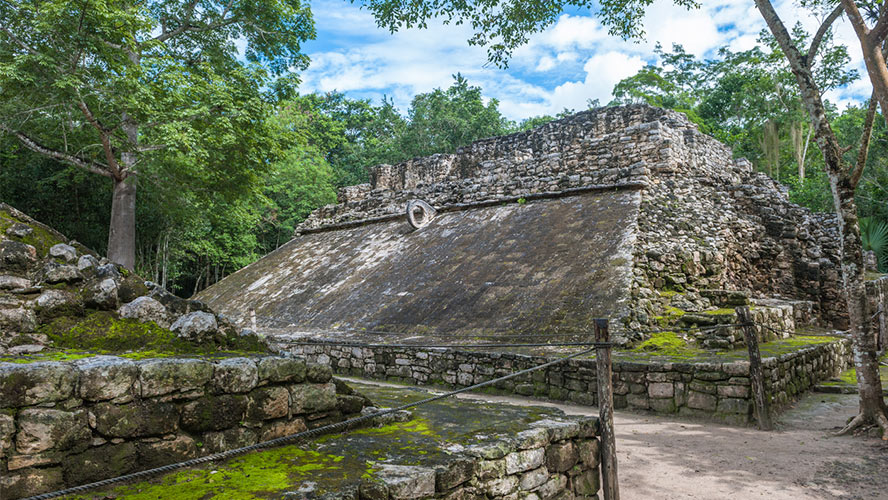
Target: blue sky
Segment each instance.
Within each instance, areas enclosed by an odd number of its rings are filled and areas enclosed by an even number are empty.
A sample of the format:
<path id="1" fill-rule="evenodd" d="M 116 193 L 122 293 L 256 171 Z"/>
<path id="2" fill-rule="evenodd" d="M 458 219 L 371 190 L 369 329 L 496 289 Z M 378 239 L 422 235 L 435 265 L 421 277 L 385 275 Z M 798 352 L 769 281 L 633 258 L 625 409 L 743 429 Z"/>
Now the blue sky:
<path id="1" fill-rule="evenodd" d="M 572 11 L 561 15 L 556 23 L 544 32 L 534 35 L 528 44 L 515 52 L 507 70 L 486 65 L 486 48 L 468 46 L 471 28 L 431 22 L 426 30 L 413 29 L 393 34 L 377 27 L 373 18 L 367 11 L 344 0 L 316 0 L 311 2 L 318 37 L 304 46 L 313 63 L 303 74 L 302 92 L 339 90 L 354 98 L 369 98 L 376 102 L 384 95 L 391 96 L 400 110 L 405 113 L 413 95 L 451 85 L 453 73 L 461 72 L 473 85 L 481 86 L 486 96 L 499 99 L 501 111 L 509 118 L 517 120 L 535 115 L 556 113 L 565 108 L 584 109 L 588 99 L 610 100 L 614 84 L 635 72 L 648 62 L 655 62 L 654 47 L 658 41 L 666 48 L 677 42 L 697 56 L 710 57 L 723 45 L 741 51 L 751 48 L 765 24 L 751 0 L 728 0 L 706 1 L 700 9 L 688 11 L 661 0 L 655 1 L 645 18 L 646 39 L 639 42 L 624 41 L 610 35 L 588 11 Z M 848 87 L 830 93 L 826 96 L 840 106 L 858 102 L 869 96 L 868 83 L 860 79 Z M 789 0 L 774 3 L 785 22 L 790 25 L 799 20 L 812 32 L 819 22 Z M 858 44 L 848 23 L 840 19 L 836 31 L 836 41 L 848 44 L 853 64 L 865 74 Z"/>

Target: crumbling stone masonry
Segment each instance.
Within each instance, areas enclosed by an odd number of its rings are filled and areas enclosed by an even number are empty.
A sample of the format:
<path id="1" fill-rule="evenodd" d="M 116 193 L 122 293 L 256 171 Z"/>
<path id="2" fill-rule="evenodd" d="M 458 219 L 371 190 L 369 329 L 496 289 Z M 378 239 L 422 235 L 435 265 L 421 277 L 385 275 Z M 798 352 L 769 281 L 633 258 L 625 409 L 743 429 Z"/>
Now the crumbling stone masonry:
<path id="1" fill-rule="evenodd" d="M 749 376 L 749 362 L 744 360 L 702 361 L 697 360 L 671 361 L 651 359 L 628 361 L 617 358 L 613 364 L 614 407 L 688 416 L 742 425 L 753 422 L 753 401 Z M 314 362 L 331 366 L 336 373 L 418 385 L 465 387 L 538 365 L 551 360 L 554 356 L 526 355 L 502 352 L 475 352 L 464 350 L 408 348 L 366 348 L 335 345 L 319 341 L 317 345 L 290 345 L 286 336 L 275 337 L 280 347 Z M 765 385 L 774 409 L 778 410 L 817 383 L 839 375 L 850 364 L 850 341 L 838 340 L 763 359 Z M 597 381 L 595 360 L 578 358 L 496 385 L 497 392 L 566 401 L 587 405 L 597 405 Z"/>
<path id="2" fill-rule="evenodd" d="M 348 418 L 360 413 L 369 401 L 333 380 L 330 368 L 286 357 L 231 358 L 214 361 L 175 358 L 138 361 L 102 355 L 76 362 L 0 363 L 0 498 L 10 500 L 143 470 L 272 439 Z"/>
<path id="3" fill-rule="evenodd" d="M 673 308 L 694 314 L 718 308 L 708 291 L 741 291 L 752 299 L 784 300 L 825 326 L 844 327 L 847 318 L 839 292 L 838 241 L 834 216 L 813 213 L 789 202 L 784 188 L 742 160 L 733 160 L 730 149 L 702 133 L 681 113 L 645 106 L 626 106 L 591 110 L 521 133 L 479 141 L 457 151 L 375 168 L 370 183 L 342 189 L 338 204 L 317 209 L 301 226 L 294 241 L 199 294 L 198 298 L 231 317 L 248 318 L 253 309 L 259 328 L 277 327 L 300 331 L 380 330 L 429 334 L 526 333 L 538 334 L 588 331 L 588 314 L 610 318 L 617 341 L 637 341 Z M 425 200 L 440 212 L 428 225 L 414 231 L 405 220 L 405 208 L 410 199 Z"/>

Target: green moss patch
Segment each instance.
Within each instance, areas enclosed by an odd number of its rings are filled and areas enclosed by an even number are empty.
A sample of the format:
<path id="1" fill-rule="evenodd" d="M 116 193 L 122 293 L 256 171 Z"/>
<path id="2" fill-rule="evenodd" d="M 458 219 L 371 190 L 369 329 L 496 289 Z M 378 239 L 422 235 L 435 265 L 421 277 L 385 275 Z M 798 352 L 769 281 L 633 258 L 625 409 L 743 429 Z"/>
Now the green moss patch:
<path id="1" fill-rule="evenodd" d="M 83 317 L 67 317 L 57 318 L 40 327 L 40 333 L 46 334 L 53 342 L 56 347 L 64 349 L 76 349 L 104 353 L 127 353 L 123 355 L 137 359 L 180 354 L 211 354 L 221 351 L 256 352 L 267 352 L 267 348 L 255 337 L 226 337 L 221 344 L 197 344 L 178 338 L 175 333 L 152 322 L 142 323 L 136 320 L 119 318 L 114 312 L 104 311 L 94 311 Z"/>
<path id="2" fill-rule="evenodd" d="M 857 388 L 857 379 L 856 368 L 852 367 L 842 373 L 836 378 L 822 384 L 828 386 L 846 387 Z M 888 388 L 888 367 L 883 364 L 879 367 L 880 373 L 880 378 L 882 382 L 883 389 Z M 881 359 L 882 362 L 888 361 L 888 352 Z"/>
<path id="3" fill-rule="evenodd" d="M 692 346 L 675 332 L 666 331 L 653 333 L 651 337 L 634 348 L 631 352 L 644 353 L 653 353 L 665 356 L 684 358 L 692 358 L 706 352 L 703 350 Z"/>
<path id="4" fill-rule="evenodd" d="M 10 227 L 18 223 L 26 225 L 33 230 L 31 234 L 22 238 L 15 238 L 18 240 L 35 247 L 37 252 L 38 256 L 45 256 L 53 245 L 60 243 L 67 243 L 59 237 L 38 224 L 33 224 L 15 217 L 7 210 L 0 208 L 0 238 L 7 238 L 5 231 Z"/>

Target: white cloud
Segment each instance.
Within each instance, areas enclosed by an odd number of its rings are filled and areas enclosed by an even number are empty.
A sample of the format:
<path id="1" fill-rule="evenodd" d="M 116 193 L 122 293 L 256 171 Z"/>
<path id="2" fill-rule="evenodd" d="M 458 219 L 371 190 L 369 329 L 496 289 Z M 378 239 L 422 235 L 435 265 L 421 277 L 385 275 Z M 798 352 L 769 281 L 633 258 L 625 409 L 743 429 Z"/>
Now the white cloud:
<path id="1" fill-rule="evenodd" d="M 474 85 L 482 86 L 485 95 L 499 100 L 504 114 L 513 120 L 541 114 L 555 114 L 564 108 L 583 109 L 588 99 L 610 100 L 613 86 L 622 79 L 633 74 L 646 63 L 655 62 L 654 47 L 658 41 L 668 50 L 673 43 L 682 44 L 686 51 L 699 57 L 713 57 L 717 48 L 727 45 L 734 51 L 746 50 L 754 46 L 759 33 L 766 25 L 750 0 L 726 0 L 702 3 L 701 9 L 688 11 L 665 0 L 655 1 L 645 16 L 646 39 L 638 43 L 611 36 L 596 18 L 577 14 L 564 14 L 546 31 L 531 36 L 529 42 L 515 51 L 508 70 L 488 66 L 486 48 L 468 46 L 466 40 L 473 34 L 470 27 L 431 22 L 426 30 L 413 29 L 391 34 L 377 27 L 371 14 L 341 0 L 322 0 L 312 4 L 320 40 L 306 46 L 313 63 L 303 75 L 303 91 L 343 91 L 353 96 L 377 99 L 384 94 L 394 98 L 396 105 L 405 113 L 413 95 L 452 84 L 451 75 L 460 72 Z M 792 0 L 776 1 L 776 7 L 790 28 L 798 18 L 810 32 L 816 29 L 817 21 Z M 841 106 L 869 96 L 868 83 L 859 82 L 831 94 L 827 97 Z M 856 39 L 847 22 L 839 22 L 835 40 L 848 44 L 854 66 L 863 68 Z"/>

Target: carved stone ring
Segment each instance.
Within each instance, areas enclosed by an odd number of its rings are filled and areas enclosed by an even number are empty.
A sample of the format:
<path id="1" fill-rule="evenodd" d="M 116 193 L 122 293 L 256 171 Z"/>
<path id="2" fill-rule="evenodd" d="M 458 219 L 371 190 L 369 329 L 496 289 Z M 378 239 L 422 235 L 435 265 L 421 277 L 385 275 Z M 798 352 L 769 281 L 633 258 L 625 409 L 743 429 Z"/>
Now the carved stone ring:
<path id="1" fill-rule="evenodd" d="M 410 200 L 407 204 L 407 208 L 406 213 L 409 224 L 414 228 L 417 229 L 427 226 L 433 219 L 436 216 L 437 212 L 433 207 L 424 201 L 416 199 L 417 200 Z"/>

